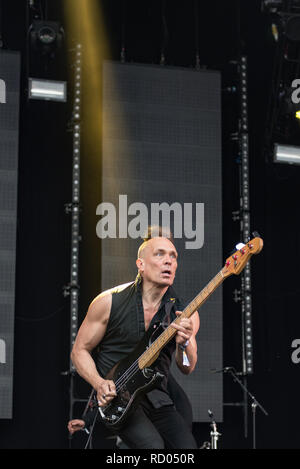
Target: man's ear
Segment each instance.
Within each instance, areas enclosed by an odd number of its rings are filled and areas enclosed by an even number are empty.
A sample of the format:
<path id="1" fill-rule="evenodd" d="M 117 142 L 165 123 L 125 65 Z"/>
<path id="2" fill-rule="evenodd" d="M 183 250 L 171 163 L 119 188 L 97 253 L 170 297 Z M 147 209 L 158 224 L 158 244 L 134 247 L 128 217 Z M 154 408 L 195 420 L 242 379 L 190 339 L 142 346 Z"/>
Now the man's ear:
<path id="1" fill-rule="evenodd" d="M 143 271 L 144 266 L 144 262 L 142 258 L 138 258 L 136 261 L 136 265 L 138 269 L 139 273 L 141 271 Z"/>

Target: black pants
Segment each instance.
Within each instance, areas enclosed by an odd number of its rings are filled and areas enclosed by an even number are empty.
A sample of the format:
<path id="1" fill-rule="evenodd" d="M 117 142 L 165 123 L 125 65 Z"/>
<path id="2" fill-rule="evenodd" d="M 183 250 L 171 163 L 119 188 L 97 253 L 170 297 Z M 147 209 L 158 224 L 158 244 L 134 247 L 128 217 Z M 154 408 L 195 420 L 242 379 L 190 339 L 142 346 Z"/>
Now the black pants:
<path id="1" fill-rule="evenodd" d="M 130 417 L 125 427 L 118 433 L 121 438 L 130 448 L 139 449 L 161 449 L 165 448 L 172 449 L 197 449 L 196 442 L 186 422 L 180 414 L 176 411 L 174 406 L 166 406 L 156 409 L 144 398 L 142 402 Z"/>

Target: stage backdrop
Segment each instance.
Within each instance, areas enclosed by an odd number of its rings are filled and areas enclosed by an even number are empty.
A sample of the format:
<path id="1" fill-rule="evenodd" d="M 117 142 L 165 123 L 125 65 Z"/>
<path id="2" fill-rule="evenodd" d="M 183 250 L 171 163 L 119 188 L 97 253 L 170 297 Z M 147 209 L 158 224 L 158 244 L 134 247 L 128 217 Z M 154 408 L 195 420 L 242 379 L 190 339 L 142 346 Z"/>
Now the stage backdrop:
<path id="1" fill-rule="evenodd" d="M 16 231 L 17 217 L 17 194 L 18 170 L 19 113 L 20 61 L 20 53 L 0 51 L 0 418 L 8 419 L 12 417 L 13 373 L 14 322 L 15 290 Z"/>
<path id="2" fill-rule="evenodd" d="M 180 68 L 106 62 L 103 71 L 103 132 L 102 201 L 112 205 L 102 205 L 97 208 L 98 221 L 97 230 L 99 238 L 106 229 L 107 237 L 101 241 L 102 290 L 133 280 L 136 274 L 135 258 L 141 238 L 133 239 L 135 224 L 147 217 L 149 224 L 158 222 L 165 224 L 162 215 L 170 214 L 170 226 L 176 237 L 175 242 L 179 255 L 179 264 L 174 287 L 187 304 L 211 280 L 223 265 L 222 253 L 221 156 L 221 81 L 219 72 L 206 70 L 198 71 Z M 208 409 L 212 410 L 217 421 L 223 421 L 223 400 L 222 373 L 213 374 L 210 370 L 222 368 L 222 291 L 220 287 L 200 310 L 201 327 L 197 336 L 198 346 L 198 363 L 193 375 L 183 377 L 174 365 L 172 372 L 191 398 L 195 422 L 208 422 Z M 101 225 L 100 220 L 107 221 L 106 226 Z M 116 223 L 116 232 L 113 228 L 114 219 Z M 154 218 L 159 213 L 160 219 Z"/>

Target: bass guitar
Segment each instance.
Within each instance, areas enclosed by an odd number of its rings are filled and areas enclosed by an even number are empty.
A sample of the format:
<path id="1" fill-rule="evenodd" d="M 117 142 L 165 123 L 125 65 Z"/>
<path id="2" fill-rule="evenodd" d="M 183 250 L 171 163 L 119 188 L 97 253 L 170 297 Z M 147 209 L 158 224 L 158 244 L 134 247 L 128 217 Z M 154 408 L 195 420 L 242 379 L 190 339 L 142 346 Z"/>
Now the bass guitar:
<path id="1" fill-rule="evenodd" d="M 154 388 L 165 377 L 160 373 L 154 370 L 150 367 L 157 359 L 162 349 L 176 334 L 176 330 L 170 325 L 165 329 L 153 324 L 145 334 L 143 338 L 136 347 L 127 357 L 116 364 L 107 375 L 106 379 L 114 381 L 116 389 L 117 395 L 112 401 L 105 406 L 99 407 L 100 416 L 103 423 L 112 430 L 118 430 L 124 423 L 128 417 L 136 407 L 140 397 Z M 178 324 L 182 317 L 189 317 L 202 306 L 209 297 L 227 277 L 234 274 L 237 275 L 242 271 L 252 255 L 260 252 L 263 247 L 263 240 L 259 237 L 255 237 L 241 248 L 234 252 L 231 256 L 227 258 L 224 266 L 217 274 L 189 304 L 183 311 L 173 322 Z"/>

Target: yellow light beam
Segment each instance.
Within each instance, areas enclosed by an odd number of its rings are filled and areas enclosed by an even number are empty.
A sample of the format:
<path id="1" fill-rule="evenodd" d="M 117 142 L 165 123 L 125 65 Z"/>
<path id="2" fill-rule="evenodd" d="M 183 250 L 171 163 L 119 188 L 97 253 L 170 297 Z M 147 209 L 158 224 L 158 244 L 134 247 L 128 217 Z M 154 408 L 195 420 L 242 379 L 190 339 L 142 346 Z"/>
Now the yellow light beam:
<path id="1" fill-rule="evenodd" d="M 101 8 L 101 2 L 97 0 L 64 0 L 65 31 L 69 49 L 74 48 L 78 43 L 82 43 L 82 60 L 83 64 L 82 75 L 82 107 L 85 148 L 85 157 L 89 159 L 89 172 L 92 180 L 96 171 L 101 171 L 101 160 L 106 164 L 120 154 L 120 144 L 124 149 L 127 144 L 125 135 L 129 135 L 126 126 L 126 118 L 124 109 L 111 103 L 103 108 L 103 98 L 102 94 L 103 82 L 103 61 L 111 58 L 109 41 Z M 111 186 L 117 198 L 120 189 L 117 183 L 119 176 L 119 164 L 114 164 L 114 169 L 111 173 Z M 106 75 L 108 87 L 113 90 L 116 99 L 118 92 L 113 72 L 110 76 Z M 121 175 L 126 179 L 126 173 L 130 175 L 131 169 L 127 164 Z M 106 145 L 102 155 L 103 143 L 103 134 L 112 136 L 105 141 Z M 117 136 L 123 135 L 122 144 Z"/>

